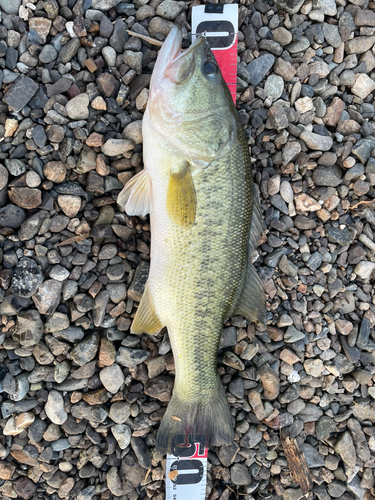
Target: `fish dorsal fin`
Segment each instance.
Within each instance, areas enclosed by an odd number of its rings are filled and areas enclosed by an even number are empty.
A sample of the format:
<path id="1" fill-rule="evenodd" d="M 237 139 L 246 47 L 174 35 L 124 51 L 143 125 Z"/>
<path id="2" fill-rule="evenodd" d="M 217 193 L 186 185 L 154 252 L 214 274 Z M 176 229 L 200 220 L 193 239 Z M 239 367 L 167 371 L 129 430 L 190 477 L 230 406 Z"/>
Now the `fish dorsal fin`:
<path id="1" fill-rule="evenodd" d="M 151 205 L 151 177 L 147 170 L 142 170 L 128 181 L 123 189 L 120 193 L 117 199 L 117 203 L 125 208 L 126 212 L 130 215 L 145 216 L 150 213 Z"/>
<path id="2" fill-rule="evenodd" d="M 261 220 L 261 215 L 258 195 L 253 187 L 253 207 L 252 218 L 249 241 L 249 256 L 245 281 L 239 298 L 233 311 L 232 315 L 242 315 L 249 321 L 257 323 L 264 322 L 266 311 L 265 300 L 265 296 L 262 283 L 253 265 L 250 260 L 250 254 L 258 245 L 259 240 L 263 230 Z"/>
<path id="3" fill-rule="evenodd" d="M 151 334 L 155 334 L 159 333 L 163 326 L 160 321 L 156 314 L 153 303 L 152 298 L 149 288 L 146 283 L 145 289 L 131 327 L 131 333 L 138 334 L 146 333 Z"/>
<path id="4" fill-rule="evenodd" d="M 189 227 L 192 226 L 195 220 L 196 208 L 196 192 L 190 168 L 187 163 L 183 163 L 175 167 L 172 167 L 170 174 L 167 192 L 167 211 L 170 218 L 173 222 L 181 226 Z"/>

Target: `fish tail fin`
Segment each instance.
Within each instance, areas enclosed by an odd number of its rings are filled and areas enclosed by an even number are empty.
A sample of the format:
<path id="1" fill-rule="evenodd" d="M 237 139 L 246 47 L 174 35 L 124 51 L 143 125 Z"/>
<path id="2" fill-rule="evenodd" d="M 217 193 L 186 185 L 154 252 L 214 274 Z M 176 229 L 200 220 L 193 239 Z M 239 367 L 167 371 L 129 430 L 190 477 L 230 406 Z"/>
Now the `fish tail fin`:
<path id="1" fill-rule="evenodd" d="M 191 403 L 184 401 L 174 392 L 157 434 L 156 443 L 157 450 L 161 453 L 170 453 L 177 441 L 182 442 L 199 442 L 206 447 L 215 446 L 228 445 L 233 442 L 233 429 L 232 420 L 224 389 L 220 380 L 220 385 L 217 392 L 214 397 L 205 401 Z"/>

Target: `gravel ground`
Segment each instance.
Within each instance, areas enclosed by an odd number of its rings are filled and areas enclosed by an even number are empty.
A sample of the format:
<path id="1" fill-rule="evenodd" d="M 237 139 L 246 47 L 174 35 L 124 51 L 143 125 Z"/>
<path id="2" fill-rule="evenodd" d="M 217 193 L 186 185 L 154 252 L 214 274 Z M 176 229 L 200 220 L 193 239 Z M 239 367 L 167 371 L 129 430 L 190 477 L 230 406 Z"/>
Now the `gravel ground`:
<path id="1" fill-rule="evenodd" d="M 0 438 L 0 498 L 103 500 L 165 499 L 164 460 L 154 449 L 156 431 L 172 392 L 174 365 L 167 333 L 155 337 L 130 335 L 129 330 L 149 269 L 150 230 L 148 219 L 127 216 L 116 204 L 117 195 L 129 178 L 142 168 L 141 120 L 148 98 L 148 87 L 158 48 L 127 34 L 127 29 L 163 41 L 174 23 L 183 27 L 188 46 L 192 3 L 172 0 L 134 0 L 134 4 L 108 0 L 0 0 L 0 139 L 0 307 L 2 324 L 0 358 L 1 433 Z M 238 107 L 251 150 L 255 180 L 259 186 L 265 231 L 254 259 L 267 294 L 267 326 L 258 330 L 238 316 L 225 323 L 219 356 L 219 369 L 230 401 L 235 429 L 235 444 L 209 451 L 208 499 L 302 499 L 305 486 L 292 470 L 286 443 L 293 442 L 305 457 L 311 476 L 310 496 L 322 500 L 374 500 L 375 436 L 375 302 L 373 284 L 375 273 L 375 132 L 374 127 L 375 53 L 375 3 L 364 0 L 282 0 L 278 3 L 240 0 Z"/>

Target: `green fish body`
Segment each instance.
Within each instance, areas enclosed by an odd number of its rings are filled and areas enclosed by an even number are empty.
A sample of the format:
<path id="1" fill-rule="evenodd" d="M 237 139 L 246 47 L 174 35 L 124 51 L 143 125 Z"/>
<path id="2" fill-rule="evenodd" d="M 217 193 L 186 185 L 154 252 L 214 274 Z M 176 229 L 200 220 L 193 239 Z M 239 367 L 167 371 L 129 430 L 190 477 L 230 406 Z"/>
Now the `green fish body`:
<path id="1" fill-rule="evenodd" d="M 224 321 L 234 314 L 241 314 L 251 321 L 262 321 L 265 311 L 264 292 L 249 258 L 250 251 L 261 230 L 259 211 L 254 199 L 249 152 L 246 138 L 231 96 L 210 49 L 203 38 L 198 38 L 187 51 L 181 53 L 181 32 L 175 27 L 161 49 L 151 81 L 149 102 L 143 121 L 143 150 L 145 169 L 131 180 L 120 195 L 118 202 L 124 205 L 128 214 L 141 215 L 150 214 L 152 236 L 150 273 L 143 296 L 132 326 L 133 333 L 156 333 L 166 326 L 170 337 L 175 363 L 176 378 L 172 397 L 157 435 L 157 447 L 161 452 L 171 451 L 171 443 L 176 435 L 204 436 L 204 445 L 231 444 L 233 437 L 233 425 L 224 390 L 217 371 L 217 354 Z"/>

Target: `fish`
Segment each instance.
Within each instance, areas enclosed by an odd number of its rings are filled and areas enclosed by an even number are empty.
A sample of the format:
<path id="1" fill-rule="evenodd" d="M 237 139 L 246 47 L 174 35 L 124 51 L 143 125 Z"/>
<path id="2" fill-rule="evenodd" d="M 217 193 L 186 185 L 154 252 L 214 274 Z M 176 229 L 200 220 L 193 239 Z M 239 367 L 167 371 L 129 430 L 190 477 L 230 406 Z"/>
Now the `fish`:
<path id="1" fill-rule="evenodd" d="M 250 155 L 246 137 L 231 95 L 205 37 L 198 37 L 187 50 L 182 51 L 182 31 L 174 26 L 161 48 L 151 77 L 149 97 L 142 124 L 144 168 L 125 185 L 117 200 L 129 215 L 145 216 L 150 213 L 151 232 L 150 271 L 140 303 L 132 323 L 131 332 L 135 334 L 156 334 L 167 327 L 175 363 L 175 379 L 173 392 L 156 437 L 156 448 L 161 453 L 170 453 L 174 442 L 182 436 L 199 440 L 205 446 L 229 445 L 233 442 L 233 424 L 225 391 L 217 370 L 217 355 L 224 322 L 233 315 L 241 315 L 251 322 L 263 323 L 265 315 L 265 297 L 262 284 L 250 259 L 250 255 L 259 239 L 262 229 L 260 210 L 252 180 Z"/>

